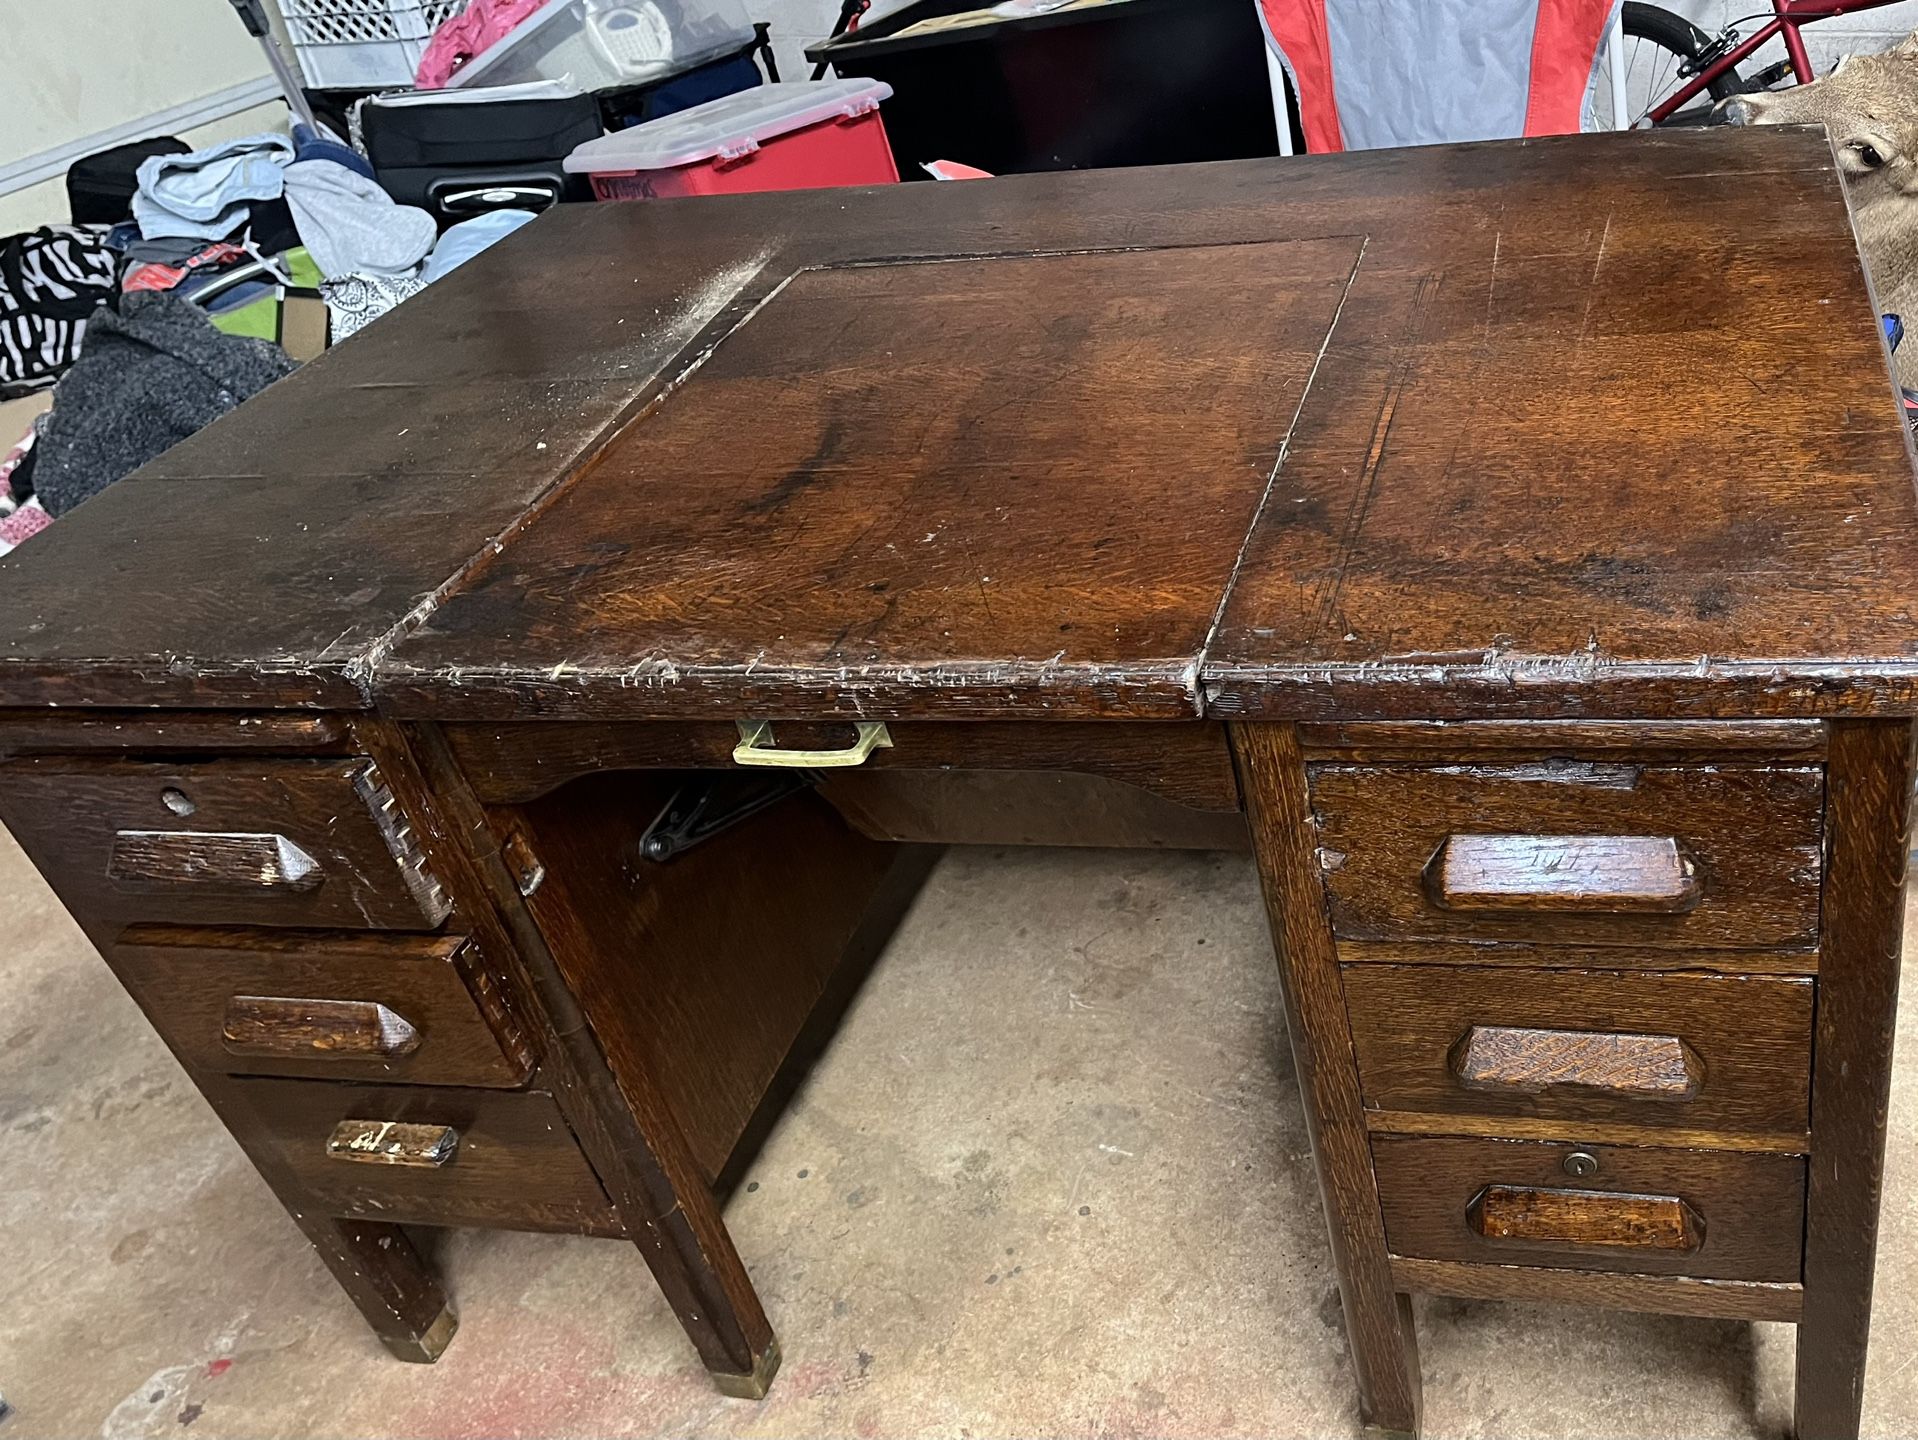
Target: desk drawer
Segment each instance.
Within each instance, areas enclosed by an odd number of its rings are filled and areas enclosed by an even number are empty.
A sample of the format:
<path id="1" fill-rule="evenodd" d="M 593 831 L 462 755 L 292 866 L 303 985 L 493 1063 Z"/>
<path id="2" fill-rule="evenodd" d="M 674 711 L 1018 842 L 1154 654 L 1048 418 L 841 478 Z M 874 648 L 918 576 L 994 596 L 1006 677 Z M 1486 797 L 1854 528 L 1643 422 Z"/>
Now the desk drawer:
<path id="1" fill-rule="evenodd" d="M 450 910 L 371 759 L 225 760 L 179 764 L 43 756 L 0 764 L 0 816 L 71 910 L 88 926 L 137 921 L 423 930 L 438 927 Z"/>
<path id="2" fill-rule="evenodd" d="M 317 1205 L 338 1216 L 432 1225 L 466 1225 L 608 1235 L 625 1233 L 609 1200 L 551 1095 L 542 1092 L 332 1084 L 305 1080 L 252 1079 L 235 1081 L 232 1088 L 253 1117 L 253 1143 L 264 1143 L 276 1152 Z"/>
<path id="3" fill-rule="evenodd" d="M 1612 945 L 1764 948 L 1809 946 L 1818 934 L 1823 774 L 1817 767 L 1677 767 L 1606 763 L 1552 762 L 1512 766 L 1386 767 L 1328 764 L 1307 767 L 1334 932 L 1344 941 L 1466 939 Z"/>
<path id="4" fill-rule="evenodd" d="M 1800 1280 L 1806 1162 L 1798 1156 L 1719 1151 L 1435 1137 L 1375 1136 L 1372 1143 L 1388 1246 L 1393 1255 L 1413 1258 L 1780 1282 Z"/>
<path id="5" fill-rule="evenodd" d="M 1781 1149 L 1803 1149 L 1808 1113 L 1814 982 L 1803 978 L 1481 967 L 1371 964 L 1345 966 L 1343 977 L 1365 1105 L 1373 1111 L 1535 1117 L 1580 1122 L 1614 1122 L 1771 1140 Z"/>
<path id="6" fill-rule="evenodd" d="M 112 950 L 114 967 L 159 1030 L 189 1063 L 209 1072 L 511 1088 L 529 1079 L 534 1057 L 529 1043 L 470 938 L 262 930 L 210 931 L 136 926 Z"/>

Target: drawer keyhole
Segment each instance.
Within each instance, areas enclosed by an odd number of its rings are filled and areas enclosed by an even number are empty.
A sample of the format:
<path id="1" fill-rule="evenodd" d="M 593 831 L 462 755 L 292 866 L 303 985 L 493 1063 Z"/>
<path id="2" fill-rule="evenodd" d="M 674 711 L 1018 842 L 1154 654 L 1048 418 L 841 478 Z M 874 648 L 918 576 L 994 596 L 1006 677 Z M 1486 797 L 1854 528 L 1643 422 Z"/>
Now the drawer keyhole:
<path id="1" fill-rule="evenodd" d="M 1564 1156 L 1562 1167 L 1567 1174 L 1576 1178 L 1585 1178 L 1593 1175 L 1599 1170 L 1599 1162 L 1597 1157 L 1588 1151 L 1576 1150 Z"/>
<path id="2" fill-rule="evenodd" d="M 183 817 L 192 815 L 197 809 L 196 805 L 180 788 L 168 787 L 161 792 L 161 801 L 169 811 L 175 815 Z"/>

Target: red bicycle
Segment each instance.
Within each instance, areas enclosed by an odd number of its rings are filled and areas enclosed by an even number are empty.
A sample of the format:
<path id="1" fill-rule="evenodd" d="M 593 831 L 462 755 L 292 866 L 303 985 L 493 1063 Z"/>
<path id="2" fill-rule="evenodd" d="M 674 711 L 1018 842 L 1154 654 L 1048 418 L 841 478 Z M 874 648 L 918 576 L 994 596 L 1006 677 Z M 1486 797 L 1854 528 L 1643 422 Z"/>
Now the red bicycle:
<path id="1" fill-rule="evenodd" d="M 1840 15 L 1884 7 L 1898 0 L 1770 0 L 1770 12 L 1757 12 L 1713 35 L 1663 7 L 1628 0 L 1622 7 L 1627 103 L 1630 126 L 1706 123 L 1715 104 L 1732 95 L 1810 82 L 1815 77 L 1801 32 L 1804 26 Z M 1743 76 L 1737 68 L 1772 40 L 1782 38 L 1786 57 L 1753 74 Z M 1615 120 L 1611 91 L 1601 80 L 1594 98 L 1594 129 L 1628 128 Z M 1742 34 L 1739 25 L 1762 21 L 1749 35 Z"/>

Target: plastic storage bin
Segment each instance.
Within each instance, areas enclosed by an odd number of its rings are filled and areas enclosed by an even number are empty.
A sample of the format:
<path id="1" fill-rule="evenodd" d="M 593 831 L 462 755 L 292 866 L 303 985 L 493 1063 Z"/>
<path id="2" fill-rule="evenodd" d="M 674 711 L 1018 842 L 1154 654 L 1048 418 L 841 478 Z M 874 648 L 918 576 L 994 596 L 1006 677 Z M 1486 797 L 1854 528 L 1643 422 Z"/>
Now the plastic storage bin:
<path id="1" fill-rule="evenodd" d="M 277 6 L 308 86 L 314 89 L 372 89 L 411 85 L 428 40 L 439 25 L 464 10 L 467 0 L 277 0 Z"/>
<path id="2" fill-rule="evenodd" d="M 566 157 L 565 169 L 588 176 L 600 200 L 677 197 L 896 182 L 899 178 L 878 106 L 893 90 L 881 81 L 845 80 L 832 82 L 771 84 L 725 97 L 585 143 Z"/>
<path id="3" fill-rule="evenodd" d="M 754 42 L 756 32 L 741 0 L 552 0 L 453 75 L 448 88 L 468 88 L 546 79 L 565 79 L 587 92 L 631 86 L 675 74 Z"/>

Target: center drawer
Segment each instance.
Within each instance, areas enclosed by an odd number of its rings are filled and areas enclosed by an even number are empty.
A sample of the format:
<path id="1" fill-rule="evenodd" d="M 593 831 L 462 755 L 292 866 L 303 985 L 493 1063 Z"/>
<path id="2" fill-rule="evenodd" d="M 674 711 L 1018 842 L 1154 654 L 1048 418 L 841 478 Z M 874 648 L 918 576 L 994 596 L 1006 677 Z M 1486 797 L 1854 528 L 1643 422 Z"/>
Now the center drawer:
<path id="1" fill-rule="evenodd" d="M 1818 934 L 1824 773 L 1817 767 L 1672 766 L 1556 761 L 1517 765 L 1410 767 L 1320 764 L 1307 767 L 1333 929 L 1340 941 L 1474 940 L 1573 944 L 1795 949 L 1813 944 Z"/>
<path id="2" fill-rule="evenodd" d="M 1801 1149 L 1808 1124 L 1814 983 L 1803 977 L 1537 969 L 1509 966 L 1361 964 L 1344 966 L 1343 979 L 1364 1100 L 1369 1110 L 1448 1115 L 1524 1116 L 1588 1123 L 1615 1122 L 1768 1141 L 1781 1150 Z"/>

